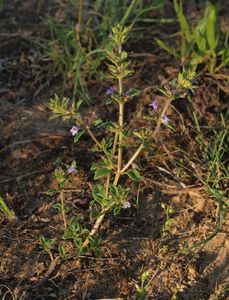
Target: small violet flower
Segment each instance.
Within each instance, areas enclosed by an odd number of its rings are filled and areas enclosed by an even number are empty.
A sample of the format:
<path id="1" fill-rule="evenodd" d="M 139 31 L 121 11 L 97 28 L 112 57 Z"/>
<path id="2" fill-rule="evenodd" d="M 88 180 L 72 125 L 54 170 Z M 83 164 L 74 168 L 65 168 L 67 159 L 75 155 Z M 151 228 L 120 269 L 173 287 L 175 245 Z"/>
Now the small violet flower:
<path id="1" fill-rule="evenodd" d="M 158 103 L 155 99 L 149 106 L 150 106 L 155 110 L 159 109 L 158 108 Z"/>
<path id="2" fill-rule="evenodd" d="M 123 208 L 125 208 L 126 209 L 131 207 L 131 205 L 129 201 L 125 201 L 123 204 Z"/>
<path id="3" fill-rule="evenodd" d="M 68 170 L 68 174 L 72 174 L 72 173 L 76 172 L 75 167 L 74 166 L 70 166 L 70 168 Z"/>
<path id="4" fill-rule="evenodd" d="M 107 95 L 112 96 L 114 94 L 115 90 L 113 87 L 110 87 L 106 92 Z"/>
<path id="5" fill-rule="evenodd" d="M 78 133 L 79 129 L 77 126 L 73 126 L 70 131 L 72 135 L 73 136 L 74 136 Z"/>
<path id="6" fill-rule="evenodd" d="M 161 118 L 161 122 L 166 125 L 168 125 L 169 121 L 169 118 L 165 115 L 164 114 Z"/>

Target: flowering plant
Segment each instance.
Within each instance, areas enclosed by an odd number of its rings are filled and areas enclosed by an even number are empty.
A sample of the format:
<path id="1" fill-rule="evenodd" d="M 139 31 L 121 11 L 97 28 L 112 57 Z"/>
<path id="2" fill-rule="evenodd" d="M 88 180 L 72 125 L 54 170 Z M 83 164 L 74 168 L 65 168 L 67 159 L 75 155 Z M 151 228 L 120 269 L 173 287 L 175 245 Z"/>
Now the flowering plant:
<path id="1" fill-rule="evenodd" d="M 95 237 L 102 222 L 108 210 L 116 215 L 123 209 L 127 209 L 131 207 L 131 189 L 125 185 L 125 176 L 136 182 L 140 182 L 141 176 L 139 169 L 134 163 L 142 152 L 156 137 L 161 125 L 166 126 L 171 122 L 167 115 L 168 109 L 174 99 L 179 98 L 181 93 L 187 88 L 192 88 L 191 82 L 195 75 L 193 71 L 184 71 L 179 74 L 178 81 L 176 88 L 166 87 L 159 90 L 165 95 L 165 102 L 163 108 L 155 99 L 150 106 L 149 120 L 155 120 L 155 126 L 154 130 L 144 127 L 137 130 L 131 130 L 124 121 L 125 109 L 125 105 L 141 92 L 131 89 L 127 91 L 124 88 L 124 79 L 134 73 L 130 67 L 130 63 L 127 52 L 123 50 L 123 44 L 125 43 L 129 29 L 119 24 L 112 29 L 111 41 L 112 39 L 112 50 L 107 53 L 107 57 L 109 61 L 107 65 L 110 73 L 108 77 L 115 83 L 106 91 L 107 98 L 106 105 L 114 105 L 118 107 L 118 122 L 103 121 L 94 117 L 87 118 L 83 117 L 79 111 L 81 101 L 72 103 L 65 97 L 61 101 L 57 95 L 49 102 L 49 107 L 53 113 L 53 117 L 62 117 L 63 120 L 72 120 L 75 122 L 70 131 L 76 143 L 83 134 L 88 134 L 95 143 L 95 151 L 98 151 L 101 157 L 100 161 L 93 163 L 91 169 L 94 173 L 94 180 L 100 182 L 95 184 L 92 190 L 93 199 L 90 204 L 91 212 L 91 217 L 95 220 L 91 230 L 83 229 L 76 219 L 72 220 L 68 222 L 65 214 L 64 205 L 64 193 L 62 188 L 65 183 L 68 175 L 76 171 L 76 164 L 72 165 L 67 169 L 67 174 L 62 170 L 57 170 L 54 175 L 58 182 L 61 189 L 61 210 L 64 222 L 64 226 L 66 229 L 64 237 L 73 238 L 81 254 L 85 250 L 99 245 Z M 97 138 L 94 132 L 97 127 L 104 129 L 104 136 L 101 140 Z"/>

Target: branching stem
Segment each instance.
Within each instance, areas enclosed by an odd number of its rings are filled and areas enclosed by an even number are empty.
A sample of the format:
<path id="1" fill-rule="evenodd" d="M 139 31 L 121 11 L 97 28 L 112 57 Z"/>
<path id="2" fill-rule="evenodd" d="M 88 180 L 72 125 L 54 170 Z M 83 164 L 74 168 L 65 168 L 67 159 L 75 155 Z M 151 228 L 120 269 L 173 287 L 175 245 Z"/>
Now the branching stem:
<path id="1" fill-rule="evenodd" d="M 172 97 L 170 98 L 169 98 L 166 104 L 163 109 L 161 114 L 157 122 L 157 124 L 152 134 L 148 137 L 148 141 L 149 141 L 154 138 L 155 138 L 157 134 L 162 123 L 162 116 L 164 116 L 173 99 Z M 139 155 L 143 149 L 144 148 L 144 144 L 142 143 L 136 151 L 131 158 L 124 167 L 121 171 L 121 175 L 122 174 L 126 171 Z"/>

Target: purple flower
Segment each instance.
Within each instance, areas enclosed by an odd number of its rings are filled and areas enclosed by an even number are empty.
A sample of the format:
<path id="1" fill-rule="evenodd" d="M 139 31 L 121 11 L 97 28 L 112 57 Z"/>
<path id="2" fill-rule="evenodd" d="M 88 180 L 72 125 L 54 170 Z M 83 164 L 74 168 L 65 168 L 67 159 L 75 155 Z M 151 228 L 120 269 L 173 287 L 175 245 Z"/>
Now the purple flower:
<path id="1" fill-rule="evenodd" d="M 72 174 L 72 173 L 76 172 L 75 167 L 74 166 L 70 166 L 70 168 L 68 170 L 68 174 Z"/>
<path id="2" fill-rule="evenodd" d="M 165 115 L 164 114 L 161 118 L 161 122 L 166 125 L 168 125 L 169 121 L 169 118 Z"/>
<path id="3" fill-rule="evenodd" d="M 112 96 L 114 94 L 115 90 L 113 87 L 110 87 L 106 92 L 107 95 Z"/>
<path id="4" fill-rule="evenodd" d="M 155 110 L 159 109 L 158 108 L 158 103 L 155 99 L 149 106 L 150 106 Z"/>
<path id="5" fill-rule="evenodd" d="M 72 127 L 70 131 L 72 135 L 73 136 L 74 136 L 78 133 L 79 129 L 77 126 L 72 126 Z"/>
<path id="6" fill-rule="evenodd" d="M 131 205 L 129 201 L 125 201 L 123 204 L 123 208 L 125 208 L 126 209 L 131 207 Z"/>

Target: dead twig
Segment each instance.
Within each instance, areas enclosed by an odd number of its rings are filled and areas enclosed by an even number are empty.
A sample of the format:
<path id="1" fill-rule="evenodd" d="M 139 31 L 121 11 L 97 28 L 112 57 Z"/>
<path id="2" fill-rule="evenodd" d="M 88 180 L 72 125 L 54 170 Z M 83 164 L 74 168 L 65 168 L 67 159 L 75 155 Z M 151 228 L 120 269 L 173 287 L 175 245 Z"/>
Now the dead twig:
<path id="1" fill-rule="evenodd" d="M 35 289 L 41 286 L 42 285 L 48 280 L 55 269 L 57 265 L 57 263 L 59 259 L 59 257 L 55 257 L 57 258 L 51 260 L 51 262 L 47 271 L 44 275 L 38 282 L 31 286 L 31 289 Z"/>

